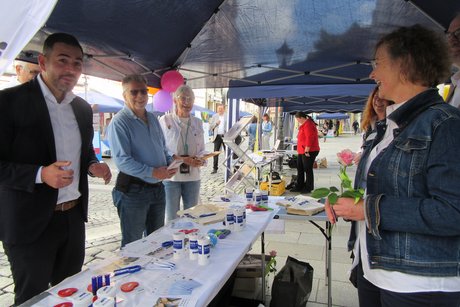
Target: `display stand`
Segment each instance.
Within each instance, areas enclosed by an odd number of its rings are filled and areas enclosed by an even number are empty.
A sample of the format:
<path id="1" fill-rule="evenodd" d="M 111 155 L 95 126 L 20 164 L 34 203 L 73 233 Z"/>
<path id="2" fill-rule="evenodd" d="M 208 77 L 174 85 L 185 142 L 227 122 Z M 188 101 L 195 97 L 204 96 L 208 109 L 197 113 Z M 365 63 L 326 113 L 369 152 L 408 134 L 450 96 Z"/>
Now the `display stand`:
<path id="1" fill-rule="evenodd" d="M 245 187 L 256 187 L 253 180 L 249 180 L 249 176 L 256 164 L 247 154 L 247 150 L 243 150 L 235 141 L 238 136 L 240 136 L 243 129 L 252 121 L 252 116 L 246 116 L 248 117 L 243 117 L 231 127 L 223 137 L 224 144 L 230 148 L 232 152 L 238 156 L 235 163 L 241 161 L 242 163 L 236 171 L 233 172 L 233 170 L 227 166 L 233 164 L 228 161 L 232 158 L 232 154 L 228 156 L 224 163 L 228 170 L 233 174 L 225 185 L 225 190 L 233 193 L 237 193 Z"/>
<path id="2" fill-rule="evenodd" d="M 236 154 L 239 158 L 232 164 L 234 165 L 238 162 L 242 162 L 238 169 L 234 171 L 226 165 L 232 165 L 229 160 L 232 158 L 230 154 L 224 162 L 228 170 L 233 174 L 227 182 L 225 186 L 225 190 L 234 193 L 239 193 L 244 187 L 252 187 L 258 189 L 261 178 L 263 168 L 269 166 L 269 191 L 271 187 L 272 172 L 273 170 L 273 164 L 279 157 L 276 151 L 277 148 L 274 148 L 271 155 L 268 155 L 259 161 L 255 161 L 248 152 L 248 149 L 244 150 L 237 144 L 235 143 L 235 139 L 240 135 L 242 131 L 252 120 L 252 116 L 241 118 L 223 137 L 224 144 L 230 148 L 232 152 Z M 254 169 L 255 171 L 254 179 L 250 180 L 248 177 Z"/>

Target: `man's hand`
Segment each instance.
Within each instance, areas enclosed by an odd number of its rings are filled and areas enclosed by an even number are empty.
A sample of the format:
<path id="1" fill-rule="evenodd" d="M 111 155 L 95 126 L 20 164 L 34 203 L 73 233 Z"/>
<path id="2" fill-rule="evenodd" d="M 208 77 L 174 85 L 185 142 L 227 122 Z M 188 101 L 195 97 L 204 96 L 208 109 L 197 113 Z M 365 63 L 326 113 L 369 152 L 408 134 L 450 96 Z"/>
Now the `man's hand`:
<path id="1" fill-rule="evenodd" d="M 166 179 L 168 179 L 172 177 L 176 174 L 177 170 L 177 168 L 173 169 L 167 169 L 167 167 L 166 166 L 162 166 L 164 167 L 154 168 L 152 175 L 153 178 L 161 180 Z"/>
<path id="2" fill-rule="evenodd" d="M 110 169 L 107 164 L 103 163 L 94 163 L 89 166 L 89 172 L 94 176 L 99 178 L 103 178 L 105 185 L 109 183 L 112 177 L 112 175 Z"/>
<path id="3" fill-rule="evenodd" d="M 42 182 L 56 189 L 62 188 L 70 185 L 73 181 L 73 177 L 74 171 L 67 168 L 71 165 L 71 161 L 57 161 L 49 165 L 42 168 L 41 174 L 41 178 Z"/>

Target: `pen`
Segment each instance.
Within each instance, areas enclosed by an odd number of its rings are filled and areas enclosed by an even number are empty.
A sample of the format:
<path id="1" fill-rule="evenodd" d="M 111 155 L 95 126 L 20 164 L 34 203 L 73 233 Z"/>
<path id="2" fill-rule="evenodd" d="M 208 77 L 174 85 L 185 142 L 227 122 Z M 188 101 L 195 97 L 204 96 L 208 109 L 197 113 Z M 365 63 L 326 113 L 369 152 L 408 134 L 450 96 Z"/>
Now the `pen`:
<path id="1" fill-rule="evenodd" d="M 213 216 L 217 214 L 215 213 L 205 213 L 207 214 L 202 214 L 198 217 L 200 218 L 204 217 Z"/>
<path id="2" fill-rule="evenodd" d="M 115 270 L 113 272 L 113 276 L 118 276 L 118 275 L 134 273 L 139 271 L 143 268 L 139 265 L 135 265 L 133 266 L 132 266 Z"/>

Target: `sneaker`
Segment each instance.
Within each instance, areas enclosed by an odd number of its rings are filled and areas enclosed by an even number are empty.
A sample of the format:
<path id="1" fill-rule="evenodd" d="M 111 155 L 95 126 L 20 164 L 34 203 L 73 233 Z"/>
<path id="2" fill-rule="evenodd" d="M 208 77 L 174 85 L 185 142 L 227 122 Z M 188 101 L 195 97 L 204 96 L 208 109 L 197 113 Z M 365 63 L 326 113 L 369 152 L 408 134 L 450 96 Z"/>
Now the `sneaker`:
<path id="1" fill-rule="evenodd" d="M 217 173 L 217 169 L 212 169 L 214 170 L 210 173 L 212 174 L 216 174 Z"/>

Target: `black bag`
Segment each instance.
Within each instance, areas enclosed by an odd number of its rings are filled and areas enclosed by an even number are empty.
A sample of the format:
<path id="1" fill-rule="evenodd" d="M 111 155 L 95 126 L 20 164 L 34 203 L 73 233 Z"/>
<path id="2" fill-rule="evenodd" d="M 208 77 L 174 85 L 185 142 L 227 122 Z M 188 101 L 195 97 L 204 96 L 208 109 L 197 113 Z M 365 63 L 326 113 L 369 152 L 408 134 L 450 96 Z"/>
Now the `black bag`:
<path id="1" fill-rule="evenodd" d="M 276 276 L 275 275 L 272 290 L 270 307 L 306 307 L 312 289 L 313 277 L 313 267 L 309 263 L 303 262 L 289 256 L 287 257 L 286 263 Z"/>

